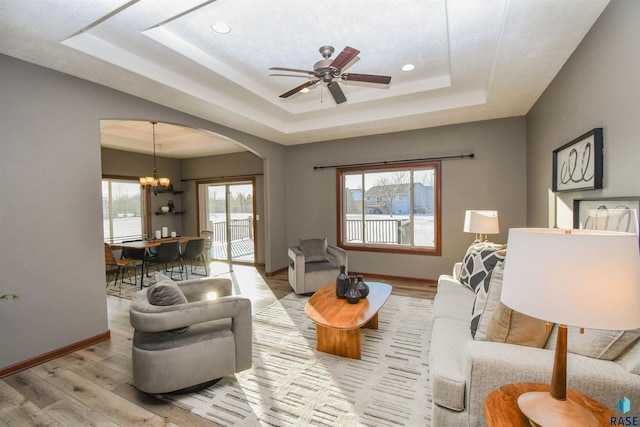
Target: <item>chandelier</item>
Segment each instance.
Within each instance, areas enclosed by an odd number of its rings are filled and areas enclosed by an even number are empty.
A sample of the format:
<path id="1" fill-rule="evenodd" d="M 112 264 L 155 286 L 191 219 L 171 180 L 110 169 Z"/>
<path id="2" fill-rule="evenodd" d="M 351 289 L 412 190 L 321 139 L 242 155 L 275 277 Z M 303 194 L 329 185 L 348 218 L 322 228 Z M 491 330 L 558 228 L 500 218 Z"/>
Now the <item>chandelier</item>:
<path id="1" fill-rule="evenodd" d="M 156 142 L 155 125 L 158 123 L 154 121 L 155 122 L 149 122 L 152 124 L 153 132 L 153 159 L 154 165 L 153 172 L 153 176 L 140 177 L 139 180 L 143 188 L 152 188 L 155 194 L 166 189 L 170 184 L 170 179 L 165 177 L 158 177 L 158 174 L 156 164 Z"/>

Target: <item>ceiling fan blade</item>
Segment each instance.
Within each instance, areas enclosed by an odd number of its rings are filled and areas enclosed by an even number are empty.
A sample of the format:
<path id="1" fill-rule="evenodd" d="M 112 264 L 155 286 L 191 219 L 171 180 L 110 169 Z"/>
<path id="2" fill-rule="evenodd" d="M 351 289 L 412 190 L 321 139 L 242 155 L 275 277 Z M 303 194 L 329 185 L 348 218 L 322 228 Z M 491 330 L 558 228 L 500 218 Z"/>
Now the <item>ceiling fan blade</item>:
<path id="1" fill-rule="evenodd" d="M 313 75 L 315 75 L 315 73 L 314 71 L 298 69 L 289 68 L 277 67 L 272 67 L 268 69 L 271 70 L 286 71 L 302 73 Z"/>
<path id="2" fill-rule="evenodd" d="M 318 79 L 314 80 L 311 80 L 279 96 L 282 98 L 287 98 L 299 92 L 303 89 L 311 86 L 315 84 L 320 80 Z"/>
<path id="3" fill-rule="evenodd" d="M 335 101 L 337 105 L 338 104 L 345 102 L 347 100 L 342 90 L 337 82 L 333 82 L 328 83 L 327 86 Z"/>
<path id="4" fill-rule="evenodd" d="M 353 81 L 374 83 L 381 84 L 389 84 L 391 80 L 391 76 L 374 75 L 368 74 L 345 73 L 341 76 L 343 80 L 348 81 Z"/>
<path id="5" fill-rule="evenodd" d="M 360 52 L 360 51 L 352 47 L 346 46 L 338 56 L 334 60 L 330 65 L 330 66 L 340 70 L 355 58 Z"/>

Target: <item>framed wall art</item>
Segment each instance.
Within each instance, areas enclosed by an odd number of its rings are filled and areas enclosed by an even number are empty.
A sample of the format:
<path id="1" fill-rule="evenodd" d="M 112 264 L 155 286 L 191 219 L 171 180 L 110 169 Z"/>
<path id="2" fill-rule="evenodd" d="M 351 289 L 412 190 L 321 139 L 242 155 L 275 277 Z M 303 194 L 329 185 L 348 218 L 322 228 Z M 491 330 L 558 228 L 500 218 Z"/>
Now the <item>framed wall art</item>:
<path id="1" fill-rule="evenodd" d="M 553 151 L 553 192 L 598 189 L 602 188 L 603 172 L 603 128 L 596 128 Z"/>
<path id="2" fill-rule="evenodd" d="M 640 197 L 621 197 L 619 198 L 577 199 L 573 201 L 573 228 L 578 229 L 587 229 L 617 231 L 628 232 L 639 234 L 640 210 Z"/>

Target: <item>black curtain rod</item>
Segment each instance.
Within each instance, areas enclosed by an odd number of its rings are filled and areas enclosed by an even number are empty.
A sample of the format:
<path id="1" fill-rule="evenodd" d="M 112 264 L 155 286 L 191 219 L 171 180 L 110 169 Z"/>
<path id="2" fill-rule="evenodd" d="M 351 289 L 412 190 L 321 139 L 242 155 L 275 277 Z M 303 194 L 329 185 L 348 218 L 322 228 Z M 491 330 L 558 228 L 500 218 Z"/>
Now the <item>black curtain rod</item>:
<path id="1" fill-rule="evenodd" d="M 476 156 L 472 152 L 471 154 L 467 154 L 435 157 L 418 159 L 397 160 L 360 163 L 346 164 L 323 166 L 314 166 L 314 170 L 321 169 L 362 166 L 383 165 L 401 163 L 413 163 L 427 161 L 438 160 L 457 159 L 461 159 L 468 158 L 472 159 Z"/>
<path id="2" fill-rule="evenodd" d="M 262 173 L 256 173 L 258 174 L 242 175 L 229 176 L 207 177 L 192 178 L 186 179 L 181 179 L 181 182 L 195 181 L 204 180 L 211 180 L 226 179 L 247 178 L 248 178 L 265 175 Z"/>

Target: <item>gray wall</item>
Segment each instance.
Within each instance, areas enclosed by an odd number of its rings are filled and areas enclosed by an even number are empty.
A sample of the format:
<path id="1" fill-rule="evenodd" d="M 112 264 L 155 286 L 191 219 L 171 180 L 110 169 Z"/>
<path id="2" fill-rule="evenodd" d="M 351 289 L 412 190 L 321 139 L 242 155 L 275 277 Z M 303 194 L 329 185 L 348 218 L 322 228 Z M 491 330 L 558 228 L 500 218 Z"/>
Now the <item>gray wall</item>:
<path id="1" fill-rule="evenodd" d="M 551 227 L 557 224 L 560 228 L 572 228 L 572 212 L 573 199 L 601 197 L 640 196 L 640 148 L 638 124 L 640 117 L 640 24 L 640 2 L 628 0 L 613 0 L 608 6 L 577 49 L 527 116 L 528 226 Z M 552 151 L 595 127 L 602 127 L 604 134 L 604 178 L 603 189 L 552 194 Z"/>
<path id="2" fill-rule="evenodd" d="M 0 354 L 0 369 L 100 334 L 107 331 L 101 204 L 101 151 L 99 141 L 100 120 L 124 118 L 138 120 L 157 120 L 219 133 L 237 141 L 264 160 L 264 183 L 265 262 L 267 271 L 286 265 L 284 149 L 279 145 L 172 110 L 117 91 L 5 56 L 0 54 L 0 92 L 3 98 L 0 107 L 2 146 L 0 163 L 0 292 L 20 294 L 20 299 L 14 302 L 0 301 L 0 335 L 3 344 Z"/>
<path id="3" fill-rule="evenodd" d="M 450 273 L 453 263 L 460 260 L 474 237 L 462 231 L 465 209 L 498 209 L 501 233 L 490 237 L 492 241 L 505 243 L 508 227 L 526 226 L 525 120 L 521 117 L 472 123 L 397 133 L 294 146 L 287 149 L 287 239 L 289 245 L 294 245 L 302 238 L 326 236 L 332 244 L 337 240 L 336 207 L 336 169 L 314 170 L 314 166 L 425 158 L 475 153 L 475 159 L 443 160 L 442 165 L 442 256 L 409 255 L 354 251 L 349 251 L 349 270 L 395 276 L 435 279 L 442 273 Z"/>

